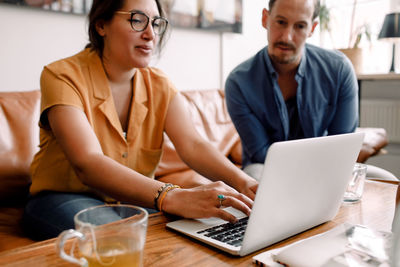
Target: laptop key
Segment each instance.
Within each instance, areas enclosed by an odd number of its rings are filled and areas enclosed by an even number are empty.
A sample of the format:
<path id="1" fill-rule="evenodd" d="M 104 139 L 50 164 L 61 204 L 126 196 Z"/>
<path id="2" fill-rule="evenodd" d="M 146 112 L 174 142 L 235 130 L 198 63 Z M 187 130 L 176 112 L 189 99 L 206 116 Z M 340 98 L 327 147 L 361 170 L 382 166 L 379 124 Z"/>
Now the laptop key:
<path id="1" fill-rule="evenodd" d="M 237 247 L 238 246 L 240 246 L 242 242 L 242 240 L 234 240 L 226 243 Z"/>
<path id="2" fill-rule="evenodd" d="M 241 245 L 248 220 L 248 217 L 246 217 L 241 219 L 235 224 L 230 223 L 226 223 L 221 225 L 211 227 L 197 232 L 199 234 L 203 234 L 203 235 L 211 238 L 237 247 Z"/>

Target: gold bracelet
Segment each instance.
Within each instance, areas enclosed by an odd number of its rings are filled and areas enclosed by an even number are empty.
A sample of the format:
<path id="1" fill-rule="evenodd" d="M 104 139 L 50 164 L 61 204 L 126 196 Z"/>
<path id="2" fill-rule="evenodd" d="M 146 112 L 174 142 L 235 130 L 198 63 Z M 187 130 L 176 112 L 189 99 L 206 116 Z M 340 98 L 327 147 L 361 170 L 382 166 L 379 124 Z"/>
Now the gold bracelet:
<path id="1" fill-rule="evenodd" d="M 158 210 L 161 211 L 162 211 L 162 203 L 165 197 L 169 191 L 177 188 L 180 188 L 180 186 L 176 185 L 172 185 L 170 186 L 169 186 L 164 190 L 160 199 L 158 203 Z"/>
<path id="2" fill-rule="evenodd" d="M 169 183 L 166 183 L 162 185 L 158 190 L 155 196 L 154 201 L 154 208 L 159 211 L 161 211 L 158 208 L 158 202 L 159 198 L 164 190 L 169 187 L 173 186 L 173 185 Z"/>

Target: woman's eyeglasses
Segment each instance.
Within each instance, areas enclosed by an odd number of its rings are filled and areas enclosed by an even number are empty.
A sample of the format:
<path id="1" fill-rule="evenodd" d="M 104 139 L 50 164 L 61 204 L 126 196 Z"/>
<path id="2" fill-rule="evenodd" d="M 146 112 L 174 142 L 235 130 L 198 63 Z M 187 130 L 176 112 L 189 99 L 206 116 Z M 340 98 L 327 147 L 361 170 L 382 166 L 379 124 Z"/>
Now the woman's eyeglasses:
<path id="1" fill-rule="evenodd" d="M 144 31 L 147 27 L 149 23 L 150 19 L 147 15 L 141 12 L 137 11 L 132 12 L 122 11 L 117 11 L 114 13 L 121 14 L 129 14 L 131 18 L 127 21 L 130 21 L 131 26 L 133 30 L 139 32 Z M 151 24 L 153 28 L 154 33 L 157 35 L 162 35 L 165 31 L 167 28 L 168 24 L 168 20 L 164 18 L 160 17 L 156 16 L 158 17 L 155 17 L 151 20 Z"/>

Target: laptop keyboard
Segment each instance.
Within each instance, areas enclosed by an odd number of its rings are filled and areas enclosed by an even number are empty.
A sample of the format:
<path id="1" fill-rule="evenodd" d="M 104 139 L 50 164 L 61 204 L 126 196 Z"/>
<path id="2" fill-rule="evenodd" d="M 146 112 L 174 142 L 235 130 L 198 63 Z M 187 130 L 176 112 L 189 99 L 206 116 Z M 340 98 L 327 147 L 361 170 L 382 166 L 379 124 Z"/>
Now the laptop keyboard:
<path id="1" fill-rule="evenodd" d="M 203 235 L 214 239 L 228 244 L 237 247 L 241 246 L 243 239 L 246 227 L 247 227 L 248 217 L 240 219 L 236 223 L 232 224 L 233 223 L 227 223 L 208 228 L 197 232 L 197 234 L 203 234 Z"/>

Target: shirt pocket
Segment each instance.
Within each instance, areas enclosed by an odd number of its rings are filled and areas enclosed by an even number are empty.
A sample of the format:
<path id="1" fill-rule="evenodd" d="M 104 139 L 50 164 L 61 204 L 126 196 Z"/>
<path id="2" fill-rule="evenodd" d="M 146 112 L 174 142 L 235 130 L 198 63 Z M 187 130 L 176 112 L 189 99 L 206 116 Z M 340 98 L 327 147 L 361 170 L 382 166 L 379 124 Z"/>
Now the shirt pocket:
<path id="1" fill-rule="evenodd" d="M 153 178 L 154 178 L 154 174 L 160 161 L 162 153 L 162 149 L 156 149 L 140 148 L 138 155 L 137 161 L 137 166 L 136 170 L 140 173 L 148 177 Z"/>

